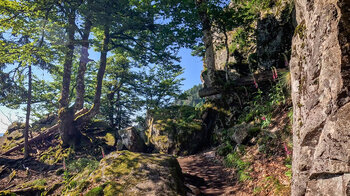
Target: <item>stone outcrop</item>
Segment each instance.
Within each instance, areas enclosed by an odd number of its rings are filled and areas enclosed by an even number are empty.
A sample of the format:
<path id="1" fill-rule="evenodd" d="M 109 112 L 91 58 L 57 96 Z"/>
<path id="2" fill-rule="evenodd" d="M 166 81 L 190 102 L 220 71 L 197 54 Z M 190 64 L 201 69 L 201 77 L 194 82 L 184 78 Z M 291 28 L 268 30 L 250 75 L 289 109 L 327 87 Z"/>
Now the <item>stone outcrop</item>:
<path id="1" fill-rule="evenodd" d="M 230 133 L 230 137 L 232 141 L 236 144 L 240 145 L 242 144 L 246 144 L 248 140 L 255 136 L 259 133 L 260 129 L 259 127 L 255 127 L 252 125 L 244 123 L 236 125 L 235 126 L 229 129 L 228 128 L 228 133 Z"/>
<path id="2" fill-rule="evenodd" d="M 118 150 L 120 150 L 124 148 L 133 152 L 145 152 L 146 148 L 146 146 L 144 140 L 143 140 L 135 127 L 128 127 L 128 128 L 121 130 L 118 131 L 118 132 L 120 139 L 118 142 L 117 146 Z"/>
<path id="3" fill-rule="evenodd" d="M 303 195 L 350 195 L 350 134 L 349 130 L 350 124 L 349 118 L 350 108 L 350 0 L 296 0 L 296 15 L 298 23 L 293 40 L 292 57 L 290 64 L 292 80 L 292 91 L 294 118 L 293 123 L 293 172 L 292 195 L 296 196 Z"/>
<path id="4" fill-rule="evenodd" d="M 179 164 L 175 158 L 168 155 L 135 153 L 128 151 L 121 151 L 117 152 L 113 152 L 101 160 L 97 169 L 92 172 L 87 169 L 74 177 L 70 183 L 74 182 L 75 186 L 74 188 L 69 190 L 65 195 L 146 195 L 162 195 L 166 196 L 171 195 L 185 195 L 184 185 L 182 173 Z"/>
<path id="5" fill-rule="evenodd" d="M 154 146 L 156 152 L 171 154 L 182 155 L 192 154 L 204 147 L 208 144 L 207 140 L 208 136 L 206 131 L 202 127 L 201 121 L 199 118 L 199 112 L 194 107 L 188 106 L 173 106 L 167 108 L 150 111 L 148 113 L 147 123 L 148 127 L 146 131 L 146 135 L 148 138 L 148 143 Z"/>
<path id="6" fill-rule="evenodd" d="M 257 46 L 256 53 L 258 65 L 260 68 L 267 69 L 271 68 L 272 66 L 282 68 L 287 67 L 286 63 L 290 55 L 291 43 L 293 35 L 294 27 L 293 21 L 294 17 L 294 6 L 289 0 L 285 0 L 281 1 L 281 5 L 273 8 L 273 14 L 268 14 L 260 19 L 257 23 Z"/>
<path id="7" fill-rule="evenodd" d="M 229 48 L 229 53 L 227 53 L 227 48 L 223 46 L 226 40 L 224 34 L 212 28 L 213 43 L 215 48 L 214 61 L 215 64 L 213 73 L 212 81 L 204 80 L 204 87 L 199 93 L 200 96 L 206 98 L 207 110 L 203 113 L 207 113 L 210 118 L 202 118 L 208 132 L 220 136 L 222 132 L 234 126 L 235 122 L 242 113 L 242 109 L 246 107 L 253 98 L 251 95 L 255 94 L 259 88 L 262 92 L 268 92 L 274 82 L 271 70 L 272 67 L 278 68 L 278 74 L 287 69 L 291 53 L 291 42 L 296 24 L 294 4 L 292 0 L 283 0 L 279 1 L 270 1 L 270 5 L 267 6 L 254 16 L 252 16 L 254 19 L 246 23 L 227 32 Z M 208 69 L 202 72 L 202 78 L 207 75 Z M 236 6 L 232 0 L 231 6 Z M 211 86 L 205 84 L 211 82 Z M 228 58 L 229 62 L 225 62 Z M 206 69 L 206 64 L 203 65 Z"/>

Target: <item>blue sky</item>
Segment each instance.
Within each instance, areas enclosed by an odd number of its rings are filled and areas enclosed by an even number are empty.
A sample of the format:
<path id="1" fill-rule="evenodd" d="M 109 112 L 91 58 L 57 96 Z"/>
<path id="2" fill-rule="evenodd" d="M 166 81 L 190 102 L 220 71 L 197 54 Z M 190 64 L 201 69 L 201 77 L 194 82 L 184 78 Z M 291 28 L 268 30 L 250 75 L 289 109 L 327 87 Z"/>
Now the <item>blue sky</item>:
<path id="1" fill-rule="evenodd" d="M 186 79 L 183 82 L 182 90 L 186 90 L 189 89 L 195 85 L 197 85 L 201 83 L 200 79 L 200 75 L 201 71 L 203 68 L 203 63 L 201 58 L 199 57 L 195 57 L 191 55 L 191 50 L 189 49 L 180 49 L 178 56 L 182 57 L 181 58 L 181 63 L 180 61 L 181 66 L 185 69 L 183 74 L 180 76 Z M 7 126 L 10 124 L 9 117 L 11 121 L 15 121 L 19 119 L 17 118 L 24 119 L 25 113 L 21 110 L 12 110 L 8 108 L 1 106 L 0 107 L 0 133 L 6 132 Z M 95 52 L 90 52 L 90 58 L 96 60 L 94 59 L 98 60 L 99 56 L 99 54 Z"/>

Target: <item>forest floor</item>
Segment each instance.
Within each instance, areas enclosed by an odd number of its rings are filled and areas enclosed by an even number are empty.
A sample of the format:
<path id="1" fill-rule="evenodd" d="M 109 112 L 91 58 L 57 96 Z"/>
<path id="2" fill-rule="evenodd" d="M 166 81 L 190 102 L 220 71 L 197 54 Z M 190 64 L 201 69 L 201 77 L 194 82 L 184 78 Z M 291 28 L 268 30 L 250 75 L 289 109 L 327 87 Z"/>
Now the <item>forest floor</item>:
<path id="1" fill-rule="evenodd" d="M 36 195 L 40 193 L 45 186 L 52 187 L 62 184 L 62 176 L 57 175 L 56 173 L 58 169 L 62 168 L 62 163 L 48 164 L 44 163 L 40 158 L 39 153 L 46 150 L 52 145 L 58 145 L 58 140 L 53 139 L 49 144 L 42 143 L 41 145 L 36 145 L 32 147 L 31 156 L 27 159 L 23 159 L 23 152 L 19 151 L 16 151 L 7 156 L 3 155 L 0 155 L 0 190 L 4 191 L 9 190 L 19 195 Z"/>
<path id="2" fill-rule="evenodd" d="M 259 140 L 263 140 L 263 142 L 245 146 L 244 153 L 236 163 L 238 168 L 224 166 L 225 158 L 217 154 L 218 148 L 214 148 L 197 154 L 177 158 L 182 170 L 185 179 L 185 184 L 191 191 L 195 195 L 227 195 L 244 196 L 257 195 L 261 196 L 282 195 L 280 196 L 290 195 L 291 169 L 291 148 L 287 145 L 291 139 L 290 135 L 289 120 L 286 110 L 276 110 L 276 114 L 267 130 L 264 134 L 258 136 Z M 244 166 L 244 169 L 239 168 L 239 165 Z M 265 150 L 260 149 L 265 145 Z M 245 178 L 240 177 L 243 173 Z"/>
<path id="3" fill-rule="evenodd" d="M 216 155 L 215 149 L 201 153 L 184 157 L 179 157 L 178 161 L 182 169 L 185 180 L 185 184 L 191 191 L 195 195 L 209 195 L 207 196 L 222 195 L 248 196 L 251 195 L 279 195 L 284 196 L 289 194 L 290 179 L 284 174 L 289 170 L 285 165 L 285 157 L 281 155 L 267 157 L 254 154 L 257 150 L 255 146 L 247 148 L 247 152 L 251 155 L 252 164 L 249 170 L 250 178 L 244 181 L 237 180 L 237 171 L 233 168 L 224 167 L 222 157 Z"/>
<path id="4" fill-rule="evenodd" d="M 234 184 L 232 180 L 234 176 L 232 169 L 225 168 L 222 163 L 215 154 L 215 150 L 211 150 L 205 152 L 189 156 L 183 157 L 179 157 L 178 160 L 182 170 L 185 180 L 186 186 L 190 188 L 195 195 L 229 195 L 231 190 L 234 188 Z"/>
<path id="5" fill-rule="evenodd" d="M 287 153 L 285 144 L 291 143 L 290 132 L 288 116 L 286 110 L 277 111 L 276 118 L 273 118 L 271 124 L 267 129 L 267 131 L 258 136 L 256 140 L 263 140 L 250 145 L 246 145 L 242 156 L 237 160 L 236 165 L 243 164 L 244 168 L 227 167 L 225 164 L 225 157 L 217 155 L 218 147 L 210 149 L 200 153 L 188 156 L 178 157 L 178 161 L 182 169 L 186 187 L 190 193 L 187 195 L 235 195 L 239 196 L 252 195 L 290 195 L 290 174 L 291 176 L 290 164 L 291 154 Z M 63 167 L 62 162 L 58 162 L 54 164 L 46 164 L 40 159 L 40 155 L 51 147 L 59 145 L 59 140 L 54 137 L 49 141 L 40 143 L 33 146 L 31 159 L 23 160 L 23 152 L 19 151 L 14 152 L 9 156 L 0 155 L 0 191 L 10 190 L 20 194 L 24 191 L 28 194 L 27 187 L 32 189 L 32 195 L 42 192 L 39 186 L 32 185 L 43 185 L 49 195 L 60 195 L 64 186 L 60 186 L 65 182 L 65 176 L 56 172 Z M 240 173 L 245 175 L 245 179 L 240 178 Z M 266 150 L 260 150 L 264 145 Z M 83 156 L 78 153 L 77 156 Z"/>

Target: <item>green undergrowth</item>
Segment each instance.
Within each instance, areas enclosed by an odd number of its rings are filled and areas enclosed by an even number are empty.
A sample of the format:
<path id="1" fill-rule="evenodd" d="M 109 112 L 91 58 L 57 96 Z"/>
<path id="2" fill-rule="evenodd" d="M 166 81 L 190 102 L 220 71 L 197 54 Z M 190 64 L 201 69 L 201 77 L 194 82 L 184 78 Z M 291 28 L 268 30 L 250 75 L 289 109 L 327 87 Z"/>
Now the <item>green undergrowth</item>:
<path id="1" fill-rule="evenodd" d="M 291 170 L 291 160 L 292 138 L 291 125 L 293 113 L 290 100 L 290 88 L 287 73 L 283 73 L 284 77 L 276 81 L 269 90 L 258 89 L 249 102 L 243 103 L 243 109 L 231 128 L 225 128 L 220 132 L 220 136 L 221 141 L 220 145 L 217 149 L 217 154 L 223 157 L 223 163 L 226 167 L 234 169 L 236 180 L 243 186 L 249 187 L 251 194 L 256 195 L 266 194 L 279 195 L 288 193 L 290 186 L 284 183 L 291 180 L 292 173 Z M 261 174 L 254 169 L 257 165 L 266 164 L 263 160 L 283 160 L 274 162 L 278 166 L 281 173 L 276 174 L 270 173 L 261 181 Z M 238 145 L 232 137 L 235 131 L 246 131 L 248 135 L 243 143 Z M 255 181 L 257 185 L 251 186 L 251 181 Z"/>
<path id="2" fill-rule="evenodd" d="M 288 83 L 283 80 L 279 80 L 268 92 L 264 92 L 260 89 L 256 92 L 252 100 L 248 103 L 246 107 L 243 108 L 243 112 L 239 117 L 237 123 L 239 124 L 244 122 L 248 123 L 252 121 L 260 123 L 262 128 L 266 128 L 271 122 L 271 119 L 276 108 L 277 108 L 288 103 L 289 95 L 288 87 L 285 85 Z"/>
<path id="3" fill-rule="evenodd" d="M 75 152 L 74 151 L 72 148 L 63 148 L 59 145 L 55 146 L 51 146 L 45 151 L 41 154 L 39 160 L 44 163 L 51 165 L 58 163 L 63 161 L 63 159 L 67 159 L 66 160 L 73 156 Z"/>
<path id="4" fill-rule="evenodd" d="M 251 178 L 249 174 L 249 168 L 251 164 L 250 162 L 242 160 L 242 158 L 241 158 L 244 151 L 243 149 L 243 152 L 241 152 L 235 151 L 226 155 L 224 159 L 224 165 L 227 167 L 235 168 L 236 172 L 236 176 L 238 180 L 238 181 L 242 182 L 248 180 L 252 179 Z"/>

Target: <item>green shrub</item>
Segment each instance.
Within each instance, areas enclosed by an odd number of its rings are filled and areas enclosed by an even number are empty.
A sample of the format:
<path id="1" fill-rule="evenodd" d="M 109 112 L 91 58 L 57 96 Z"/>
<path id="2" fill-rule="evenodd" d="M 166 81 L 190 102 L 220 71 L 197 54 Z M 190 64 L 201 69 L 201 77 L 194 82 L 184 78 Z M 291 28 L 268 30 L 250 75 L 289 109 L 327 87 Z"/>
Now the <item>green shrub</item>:
<path id="1" fill-rule="evenodd" d="M 91 171 L 96 169 L 98 167 L 99 163 L 97 160 L 93 159 L 83 158 L 79 158 L 79 159 L 71 161 L 67 164 L 67 169 L 71 172 L 79 173 L 83 171 L 86 167 L 87 168 Z"/>
<path id="2" fill-rule="evenodd" d="M 225 156 L 232 152 L 233 152 L 233 148 L 231 144 L 229 144 L 231 143 L 227 141 L 224 145 L 220 146 L 218 150 L 217 151 L 218 155 L 223 156 Z"/>
<path id="3" fill-rule="evenodd" d="M 251 179 L 248 169 L 251 164 L 250 162 L 243 161 L 240 157 L 240 155 L 236 152 L 235 152 L 227 155 L 224 160 L 224 163 L 226 167 L 231 167 L 236 169 L 237 175 L 237 179 L 240 181 L 245 181 Z"/>
<path id="4" fill-rule="evenodd" d="M 103 188 L 101 187 L 96 187 L 92 189 L 85 195 L 88 196 L 102 196 L 103 194 Z"/>

